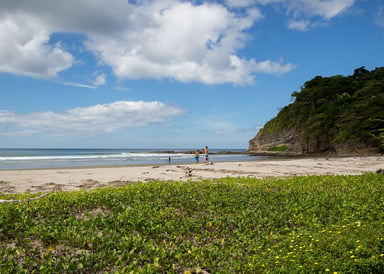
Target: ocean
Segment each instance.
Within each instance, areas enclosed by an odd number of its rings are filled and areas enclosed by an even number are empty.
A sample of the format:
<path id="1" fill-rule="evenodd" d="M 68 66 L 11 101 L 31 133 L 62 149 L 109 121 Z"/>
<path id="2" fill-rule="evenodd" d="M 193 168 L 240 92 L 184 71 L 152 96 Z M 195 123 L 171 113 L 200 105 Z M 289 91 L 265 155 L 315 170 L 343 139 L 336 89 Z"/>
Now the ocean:
<path id="1" fill-rule="evenodd" d="M 146 165 L 159 164 L 181 164 L 194 163 L 194 154 L 185 153 L 189 151 L 194 151 L 194 149 L 90 149 L 0 149 L 0 170 L 11 169 L 28 169 L 51 168 L 83 167 L 112 166 Z M 247 154 L 245 150 L 237 149 L 210 149 L 209 160 L 213 162 L 246 161 L 259 160 L 266 157 L 261 156 L 251 156 Z M 226 151 L 235 152 L 238 154 L 214 154 L 221 151 Z M 203 162 L 203 155 L 201 153 L 200 162 Z"/>

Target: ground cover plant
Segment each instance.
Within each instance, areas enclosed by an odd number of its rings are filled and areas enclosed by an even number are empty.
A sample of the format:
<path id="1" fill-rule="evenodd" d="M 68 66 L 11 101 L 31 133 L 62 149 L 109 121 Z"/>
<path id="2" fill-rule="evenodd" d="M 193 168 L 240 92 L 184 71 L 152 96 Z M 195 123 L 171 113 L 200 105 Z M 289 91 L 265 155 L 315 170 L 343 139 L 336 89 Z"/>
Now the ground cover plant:
<path id="1" fill-rule="evenodd" d="M 220 273 L 384 273 L 384 178 L 382 174 L 369 173 L 361 176 L 310 176 L 279 179 L 229 178 L 197 182 L 165 182 L 133 183 L 122 187 L 70 192 L 59 192 L 28 202 L 0 204 L 0 273 Z M 2 195 L 1 199 L 16 199 L 29 198 L 40 194 Z"/>

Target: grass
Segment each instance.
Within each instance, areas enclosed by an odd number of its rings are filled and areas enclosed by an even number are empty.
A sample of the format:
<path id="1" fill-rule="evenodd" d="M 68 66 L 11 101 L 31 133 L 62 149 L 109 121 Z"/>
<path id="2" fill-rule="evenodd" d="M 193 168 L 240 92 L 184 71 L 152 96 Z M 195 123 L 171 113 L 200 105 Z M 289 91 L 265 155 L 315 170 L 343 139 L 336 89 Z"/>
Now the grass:
<path id="1" fill-rule="evenodd" d="M 320 176 L 294 177 L 286 179 L 265 179 L 233 178 L 189 183 L 168 182 L 134 183 L 120 188 L 102 188 L 90 191 L 58 192 L 31 202 L 0 204 L 0 273 L 130 273 L 335 273 L 375 273 L 384 272 L 384 177 L 380 174 L 368 173 L 360 176 Z M 18 195 L 3 195 L 2 199 L 27 198 L 33 194 Z"/>
<path id="2" fill-rule="evenodd" d="M 286 145 L 282 145 L 280 146 L 276 146 L 270 147 L 266 150 L 269 151 L 283 152 L 287 151 L 288 147 Z"/>

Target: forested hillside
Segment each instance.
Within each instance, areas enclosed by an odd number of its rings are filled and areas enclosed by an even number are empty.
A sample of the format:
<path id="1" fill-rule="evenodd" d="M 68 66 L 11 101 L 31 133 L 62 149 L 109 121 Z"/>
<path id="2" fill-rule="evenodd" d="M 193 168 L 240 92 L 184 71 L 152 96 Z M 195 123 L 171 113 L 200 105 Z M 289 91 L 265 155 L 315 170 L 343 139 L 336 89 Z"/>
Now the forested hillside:
<path id="1" fill-rule="evenodd" d="M 295 154 L 323 153 L 354 154 L 363 153 L 367 154 L 384 152 L 384 67 L 369 71 L 362 67 L 354 70 L 353 75 L 347 76 L 338 75 L 331 77 L 317 76 L 304 84 L 299 92 L 293 92 L 293 103 L 281 109 L 277 116 L 269 121 L 249 143 L 249 151 L 255 153 L 277 151 Z"/>

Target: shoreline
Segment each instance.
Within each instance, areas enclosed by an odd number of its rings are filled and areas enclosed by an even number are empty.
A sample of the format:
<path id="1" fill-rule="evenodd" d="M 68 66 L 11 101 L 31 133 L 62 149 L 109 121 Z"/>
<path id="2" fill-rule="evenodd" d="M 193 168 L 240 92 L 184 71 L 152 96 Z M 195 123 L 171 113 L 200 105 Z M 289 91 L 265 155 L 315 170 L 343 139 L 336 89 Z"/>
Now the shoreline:
<path id="1" fill-rule="evenodd" d="M 358 175 L 367 172 L 375 172 L 379 169 L 384 168 L 384 156 L 376 156 L 332 157 L 289 157 L 236 162 L 220 162 L 210 165 L 189 163 L 183 164 L 175 164 L 169 163 L 150 165 L 118 166 L 74 167 L 34 169 L 16 169 L 0 170 L 0 193 L 7 194 L 28 192 L 33 193 L 57 191 L 66 191 L 97 188 L 104 186 L 117 186 L 129 184 L 133 182 L 148 182 L 157 180 L 164 181 L 178 181 L 185 182 L 189 180 L 197 181 L 207 179 L 217 179 L 225 177 L 241 177 L 256 178 L 297 176 L 318 175 Z"/>
<path id="2" fill-rule="evenodd" d="M 51 167 L 42 167 L 20 168 L 6 168 L 0 169 L 0 176 L 2 171 L 20 171 L 43 170 L 47 170 L 82 169 L 94 169 L 102 168 L 100 169 L 109 168 L 129 168 L 155 166 L 175 166 L 182 165 L 186 166 L 193 165 L 197 165 L 191 160 L 195 160 L 191 158 L 189 161 L 181 162 L 172 162 L 164 161 L 160 163 L 159 162 L 149 163 L 127 164 L 118 164 L 110 165 L 106 164 L 102 165 L 95 165 L 73 166 Z M 230 163 L 256 162 L 267 161 L 280 161 L 284 160 L 297 159 L 302 158 L 299 156 L 261 156 L 255 160 L 250 160 L 228 161 L 222 161 L 216 162 L 213 164 Z M 204 160 L 203 157 L 200 157 L 200 165 L 202 165 Z M 254 156 L 258 157 L 257 155 L 253 155 L 241 154 L 248 156 Z M 209 155 L 214 155 L 213 153 Z M 220 155 L 219 153 L 215 155 Z M 0 182 L 2 181 L 0 177 Z"/>
<path id="3" fill-rule="evenodd" d="M 0 149 L 0 170 L 27 169 L 46 169 L 69 168 L 80 168 L 112 166 L 130 166 L 164 164 L 185 164 L 194 162 L 194 151 L 178 150 L 155 150 L 133 149 L 128 150 L 124 149 L 113 150 L 105 149 L 12 149 Z M 243 150 L 213 150 L 210 154 L 214 162 L 231 161 L 246 161 L 254 159 L 262 158 L 262 156 L 252 156 L 248 154 Z"/>

